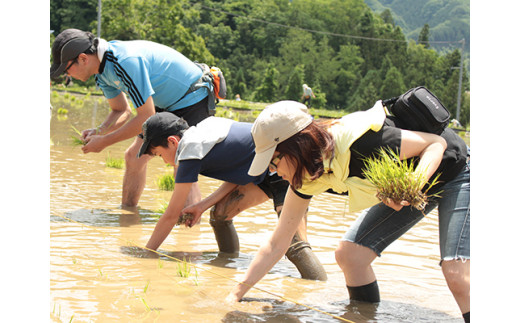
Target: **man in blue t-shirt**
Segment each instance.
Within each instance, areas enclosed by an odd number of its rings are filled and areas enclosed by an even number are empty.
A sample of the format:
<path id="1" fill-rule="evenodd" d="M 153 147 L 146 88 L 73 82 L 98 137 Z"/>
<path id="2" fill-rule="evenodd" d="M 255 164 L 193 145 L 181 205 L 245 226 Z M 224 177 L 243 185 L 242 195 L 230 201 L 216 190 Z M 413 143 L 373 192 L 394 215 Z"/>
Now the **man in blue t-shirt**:
<path id="1" fill-rule="evenodd" d="M 50 70 L 51 79 L 56 79 L 64 74 L 86 82 L 91 76 L 95 76 L 96 82 L 108 100 L 111 110 L 104 122 L 97 128 L 84 130 L 82 134 L 86 144 L 82 147 L 83 153 L 98 152 L 115 143 L 134 137 L 140 133 L 143 122 L 157 111 L 168 111 L 184 118 L 190 125 L 194 125 L 209 116 L 208 105 L 210 99 L 207 87 L 195 88 L 191 86 L 198 83 L 203 73 L 197 65 L 172 48 L 153 42 L 139 40 L 133 41 L 107 41 L 99 38 L 95 38 L 93 34 L 76 29 L 66 29 L 57 36 L 52 47 L 53 64 Z M 143 140 L 137 137 L 125 153 L 126 168 L 123 183 L 122 205 L 127 206 L 136 206 L 145 185 L 146 167 L 149 157 L 137 159 L 137 152 Z M 133 116 L 127 97 L 129 97 L 138 114 Z M 196 200 L 201 195 L 196 193 L 191 197 Z M 207 85 L 212 90 L 212 83 Z"/>
<path id="2" fill-rule="evenodd" d="M 186 121 L 171 113 L 161 112 L 149 118 L 142 126 L 143 143 L 137 156 L 160 156 L 165 163 L 177 166 L 174 189 L 168 207 L 159 220 L 146 246 L 154 251 L 161 245 L 176 224 L 183 223 L 189 227 L 199 222 L 203 212 L 210 208 L 210 223 L 213 228 L 220 252 L 235 253 L 239 251 L 239 243 L 232 219 L 241 211 L 262 203 L 271 198 L 276 212 L 280 214 L 289 183 L 273 172 L 266 171 L 258 176 L 249 176 L 248 171 L 255 154 L 255 147 L 251 132 L 252 124 L 233 121 L 228 119 L 213 117 L 209 117 L 195 126 L 189 127 Z M 306 236 L 306 218 L 300 225 L 286 254 L 289 260 L 293 262 L 303 277 L 307 279 L 326 280 L 326 274 L 320 262 L 312 252 Z M 223 181 L 222 185 L 213 193 L 198 203 L 185 207 L 186 200 L 193 184 L 197 183 L 199 174 Z"/>

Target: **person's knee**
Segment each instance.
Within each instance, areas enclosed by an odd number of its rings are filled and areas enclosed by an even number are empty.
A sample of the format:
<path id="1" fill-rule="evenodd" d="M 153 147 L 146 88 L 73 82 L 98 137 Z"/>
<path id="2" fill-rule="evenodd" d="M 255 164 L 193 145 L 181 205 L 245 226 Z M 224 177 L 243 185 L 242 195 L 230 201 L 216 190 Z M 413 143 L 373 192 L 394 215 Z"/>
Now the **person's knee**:
<path id="1" fill-rule="evenodd" d="M 349 241 L 342 241 L 338 247 L 335 252 L 335 257 L 336 261 L 340 267 L 344 271 L 348 271 L 369 266 L 373 258 L 374 253 L 368 248 L 359 245 Z"/>
<path id="2" fill-rule="evenodd" d="M 462 295 L 469 294 L 470 283 L 469 266 L 469 261 L 465 260 L 444 260 L 443 263 L 442 268 L 445 279 L 450 290 L 454 295 Z"/>
<path id="3" fill-rule="evenodd" d="M 222 207 L 219 207 L 218 202 L 216 206 L 215 204 L 210 210 L 210 223 L 222 223 L 226 221 L 232 221 L 232 217 L 228 219 L 227 215 L 224 211 Z"/>
<path id="4" fill-rule="evenodd" d="M 356 265 L 356 264 L 355 260 L 350 257 L 351 253 L 353 249 L 352 243 L 347 241 L 342 241 L 338 247 L 335 251 L 335 257 L 336 261 L 340 267 L 344 270 L 352 267 Z"/>
<path id="5" fill-rule="evenodd" d="M 151 158 L 147 155 L 144 155 L 139 158 L 137 156 L 138 150 L 134 149 L 133 145 L 125 151 L 124 155 L 125 161 L 125 165 L 127 169 L 136 169 L 145 168 L 147 164 L 147 161 Z"/>

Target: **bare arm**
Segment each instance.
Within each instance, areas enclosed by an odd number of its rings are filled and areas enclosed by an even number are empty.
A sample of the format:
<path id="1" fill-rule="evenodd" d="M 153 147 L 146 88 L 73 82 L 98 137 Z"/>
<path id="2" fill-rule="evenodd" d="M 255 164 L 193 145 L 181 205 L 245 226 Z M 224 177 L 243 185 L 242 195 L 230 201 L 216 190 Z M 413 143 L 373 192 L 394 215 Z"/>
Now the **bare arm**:
<path id="1" fill-rule="evenodd" d="M 137 115 L 131 119 L 129 119 L 131 115 L 130 109 L 123 92 L 115 98 L 108 100 L 111 107 L 111 112 L 100 128 L 100 133 L 106 133 L 103 135 L 87 135 L 85 139 L 87 143 L 82 149 L 84 153 L 95 152 L 99 152 L 111 145 L 124 140 L 134 137 L 140 133 L 142 129 L 142 124 L 151 116 L 155 113 L 155 107 L 151 95 L 143 105 L 137 108 Z"/>
<path id="2" fill-rule="evenodd" d="M 295 233 L 299 224 L 304 216 L 310 201 L 299 197 L 290 189 L 288 189 L 282 211 L 276 227 L 273 233 L 269 239 L 259 250 L 249 267 L 241 284 L 238 284 L 228 296 L 227 301 L 239 301 L 245 295 L 248 290 L 267 274 L 270 269 L 278 262 L 285 253 L 290 245 L 291 240 Z"/>
<path id="3" fill-rule="evenodd" d="M 152 234 L 146 246 L 147 248 L 155 250 L 162 244 L 177 222 L 181 214 L 181 211 L 191 189 L 192 183 L 176 183 L 175 187 L 168 206 L 165 212 L 158 221 Z"/>
<path id="4" fill-rule="evenodd" d="M 429 180 L 440 164 L 445 150 L 447 146 L 445 139 L 435 134 L 406 130 L 402 130 L 401 137 L 401 145 L 400 158 L 403 159 L 419 156 L 420 160 L 416 168 L 415 173 L 418 174 L 424 173 L 426 176 L 426 180 Z"/>
<path id="5" fill-rule="evenodd" d="M 130 106 L 125 95 L 122 91 L 119 95 L 114 98 L 107 100 L 109 104 L 110 108 L 110 113 L 102 123 L 97 128 L 89 129 L 83 131 L 83 139 L 89 136 L 96 135 L 104 135 L 113 131 L 119 128 L 129 120 L 132 116 L 132 112 Z"/>
<path id="6" fill-rule="evenodd" d="M 203 213 L 218 202 L 237 187 L 239 185 L 228 182 L 224 182 L 220 187 L 211 194 L 204 199 L 197 203 L 189 206 L 183 209 L 181 213 L 188 213 L 193 215 L 193 219 L 189 221 L 188 225 L 197 223 Z"/>
<path id="7" fill-rule="evenodd" d="M 417 176 L 425 174 L 423 186 L 424 186 L 435 172 L 440 164 L 445 150 L 447 146 L 445 139 L 435 134 L 406 130 L 402 130 L 401 135 L 401 140 L 400 159 L 402 160 L 408 158 L 419 156 L 420 160 L 414 172 Z M 399 204 L 391 200 L 384 200 L 383 203 L 392 208 L 398 211 L 404 206 L 409 205 L 408 201 L 401 201 Z"/>

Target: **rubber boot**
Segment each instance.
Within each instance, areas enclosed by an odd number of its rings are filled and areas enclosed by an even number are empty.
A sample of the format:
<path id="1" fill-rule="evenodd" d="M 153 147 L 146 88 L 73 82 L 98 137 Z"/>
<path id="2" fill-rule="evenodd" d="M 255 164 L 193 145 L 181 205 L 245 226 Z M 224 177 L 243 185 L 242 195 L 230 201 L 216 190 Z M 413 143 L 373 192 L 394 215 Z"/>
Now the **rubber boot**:
<path id="1" fill-rule="evenodd" d="M 378 285 L 377 280 L 373 282 L 362 286 L 353 287 L 347 285 L 348 293 L 349 291 L 350 300 L 363 302 L 376 303 L 380 302 L 380 297 Z"/>
<path id="2" fill-rule="evenodd" d="M 295 235 L 293 238 L 291 245 L 285 254 L 289 260 L 293 263 L 301 274 L 302 278 L 312 280 L 327 281 L 327 275 L 320 261 L 312 251 L 309 243 L 301 240 Z"/>
<path id="3" fill-rule="evenodd" d="M 232 220 L 216 220 L 213 213 L 215 211 L 212 207 L 210 214 L 210 225 L 212 226 L 219 249 L 220 252 L 233 253 L 238 253 L 240 249 L 238 236 Z"/>

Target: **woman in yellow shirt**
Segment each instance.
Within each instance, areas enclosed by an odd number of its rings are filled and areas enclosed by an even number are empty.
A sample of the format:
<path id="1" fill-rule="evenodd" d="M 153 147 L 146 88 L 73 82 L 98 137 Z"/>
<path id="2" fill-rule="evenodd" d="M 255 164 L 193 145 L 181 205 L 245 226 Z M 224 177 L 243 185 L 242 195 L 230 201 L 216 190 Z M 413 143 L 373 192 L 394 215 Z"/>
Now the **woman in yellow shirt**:
<path id="1" fill-rule="evenodd" d="M 250 176 L 260 173 L 269 167 L 292 185 L 286 194 L 285 204 L 278 223 L 271 237 L 260 249 L 247 271 L 242 283 L 237 285 L 228 297 L 228 301 L 239 301 L 250 288 L 261 279 L 284 254 L 296 229 L 308 206 L 312 195 L 331 190 L 339 194 L 349 194 L 350 211 L 364 210 L 362 214 L 344 235 L 336 252 L 336 259 L 344 274 L 351 301 L 379 302 L 379 288 L 371 264 L 389 244 L 397 239 L 424 217 L 423 212 L 411 207 L 408 202 L 380 201 L 376 198 L 377 189 L 363 176 L 363 159 L 375 153 L 384 147 L 395 151 L 402 159 L 415 157 L 419 159 L 415 172 L 425 174 L 427 180 L 440 173 L 440 186 L 432 188 L 437 193 L 441 188 L 440 197 L 430 199 L 424 213 L 439 207 L 439 222 L 441 257 L 441 266 L 448 285 L 466 321 L 469 321 L 470 301 L 469 293 L 470 264 L 469 159 L 466 144 L 450 129 L 446 129 L 441 135 L 400 129 L 388 119 L 380 100 L 371 109 L 350 114 L 332 122 L 317 122 L 307 113 L 305 105 L 292 101 L 280 101 L 264 109 L 257 119 L 252 129 L 256 154 L 249 172 Z"/>

